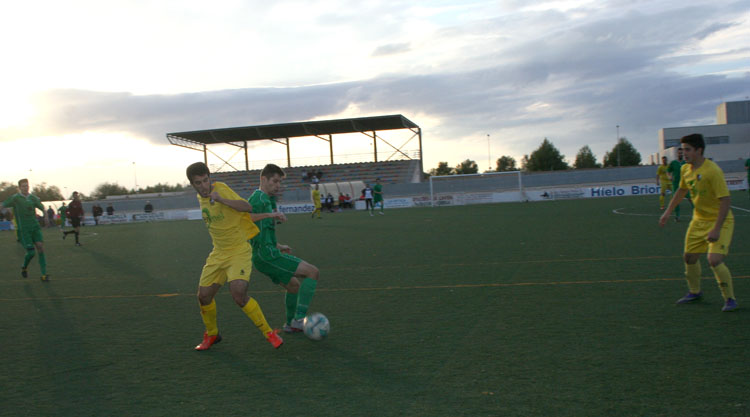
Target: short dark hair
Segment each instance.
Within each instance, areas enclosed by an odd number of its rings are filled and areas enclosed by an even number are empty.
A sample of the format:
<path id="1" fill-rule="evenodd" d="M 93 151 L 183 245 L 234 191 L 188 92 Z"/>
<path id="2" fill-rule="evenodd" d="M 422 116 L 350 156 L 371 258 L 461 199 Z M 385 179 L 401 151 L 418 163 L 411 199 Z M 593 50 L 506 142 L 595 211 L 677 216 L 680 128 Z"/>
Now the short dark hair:
<path id="1" fill-rule="evenodd" d="M 680 139 L 680 144 L 687 144 L 691 145 L 694 149 L 701 149 L 705 152 L 705 142 L 702 134 L 695 133 L 685 136 Z"/>
<path id="2" fill-rule="evenodd" d="M 274 175 L 278 175 L 282 178 L 286 176 L 286 175 L 282 168 L 274 164 L 267 164 L 261 171 L 260 176 L 265 177 L 269 179 L 273 177 Z"/>
<path id="3" fill-rule="evenodd" d="M 28 185 L 29 180 L 25 178 L 18 180 L 18 186 L 20 187 L 22 183 L 27 183 Z"/>
<path id="4" fill-rule="evenodd" d="M 186 174 L 188 179 L 191 184 L 194 176 L 210 175 L 210 171 L 208 167 L 205 163 L 201 162 L 196 162 L 188 166 L 186 170 Z"/>

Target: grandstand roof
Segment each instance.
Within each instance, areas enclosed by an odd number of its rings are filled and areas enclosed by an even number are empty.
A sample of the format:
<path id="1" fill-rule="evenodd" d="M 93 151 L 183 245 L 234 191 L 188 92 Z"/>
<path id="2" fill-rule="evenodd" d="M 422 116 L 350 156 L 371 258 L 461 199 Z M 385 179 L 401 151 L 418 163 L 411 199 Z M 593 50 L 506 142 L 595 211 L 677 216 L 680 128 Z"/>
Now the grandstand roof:
<path id="1" fill-rule="evenodd" d="M 344 119 L 311 121 L 214 129 L 184 132 L 166 133 L 167 139 L 171 144 L 204 152 L 204 162 L 208 163 L 207 154 L 207 146 L 217 144 L 230 144 L 244 149 L 245 163 L 245 170 L 249 169 L 248 147 L 247 143 L 251 141 L 270 140 L 285 145 L 287 150 L 287 166 L 291 166 L 290 138 L 305 137 L 313 136 L 329 142 L 330 164 L 334 163 L 333 141 L 332 134 L 362 133 L 372 138 L 374 161 L 378 161 L 377 145 L 379 140 L 395 150 L 394 154 L 400 153 L 409 159 L 413 159 L 401 150 L 406 144 L 396 147 L 377 135 L 378 131 L 387 130 L 408 129 L 412 131 L 415 137 L 419 137 L 419 160 L 421 166 L 422 156 L 421 130 L 418 125 L 400 114 Z M 227 165 L 234 167 L 227 161 L 212 152 Z"/>
<path id="2" fill-rule="evenodd" d="M 331 120 L 311 121 L 214 129 L 172 133 L 166 135 L 174 145 L 173 139 L 183 142 L 191 142 L 195 144 L 211 144 L 252 141 L 311 136 L 365 132 L 399 129 L 419 129 L 417 125 L 402 115 L 379 116 Z"/>

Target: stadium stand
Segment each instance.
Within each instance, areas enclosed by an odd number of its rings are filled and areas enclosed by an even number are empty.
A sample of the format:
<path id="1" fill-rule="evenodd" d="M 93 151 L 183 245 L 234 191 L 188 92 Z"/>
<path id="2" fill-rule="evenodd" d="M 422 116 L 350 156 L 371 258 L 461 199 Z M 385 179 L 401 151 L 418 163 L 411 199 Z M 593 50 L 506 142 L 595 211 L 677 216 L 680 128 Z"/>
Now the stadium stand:
<path id="1" fill-rule="evenodd" d="M 303 180 L 302 175 L 303 171 L 310 173 L 321 171 L 324 175 L 319 179 L 321 183 L 339 183 L 357 181 L 372 183 L 377 178 L 381 178 L 382 184 L 398 184 L 420 182 L 419 160 L 400 160 L 396 161 L 354 163 L 326 165 L 303 166 L 284 168 L 287 176 L 284 182 L 285 192 L 298 190 L 306 192 L 310 184 L 310 180 Z M 249 196 L 259 185 L 260 170 L 221 172 L 212 174 L 212 179 L 224 182 L 242 196 Z"/>

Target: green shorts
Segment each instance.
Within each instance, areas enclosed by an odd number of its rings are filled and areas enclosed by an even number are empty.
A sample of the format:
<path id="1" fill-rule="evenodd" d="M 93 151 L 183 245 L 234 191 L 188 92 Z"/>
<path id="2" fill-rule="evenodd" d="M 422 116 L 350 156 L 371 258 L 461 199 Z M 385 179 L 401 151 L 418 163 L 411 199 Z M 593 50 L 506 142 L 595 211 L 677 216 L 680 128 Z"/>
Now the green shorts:
<path id="1" fill-rule="evenodd" d="M 298 265 L 303 261 L 294 256 L 285 253 L 281 253 L 278 249 L 260 248 L 254 248 L 253 264 L 257 270 L 270 278 L 275 284 L 288 284 L 296 272 Z"/>
<path id="2" fill-rule="evenodd" d="M 41 229 L 39 226 L 33 227 L 21 228 L 20 231 L 20 237 L 22 245 L 28 250 L 34 248 L 34 243 L 39 242 L 43 242 L 43 237 Z"/>

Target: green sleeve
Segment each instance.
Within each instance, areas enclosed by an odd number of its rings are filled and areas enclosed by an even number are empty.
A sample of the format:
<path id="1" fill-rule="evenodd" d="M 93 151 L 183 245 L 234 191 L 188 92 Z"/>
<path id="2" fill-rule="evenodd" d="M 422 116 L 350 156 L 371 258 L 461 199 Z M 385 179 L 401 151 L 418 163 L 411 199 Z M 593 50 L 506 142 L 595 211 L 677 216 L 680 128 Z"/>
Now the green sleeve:
<path id="1" fill-rule="evenodd" d="M 10 196 L 1 204 L 5 207 L 13 207 L 14 205 L 14 201 L 17 195 L 18 194 L 14 194 Z"/>
<path id="2" fill-rule="evenodd" d="M 34 206 L 38 208 L 44 212 L 46 210 L 38 197 L 34 196 Z"/>

